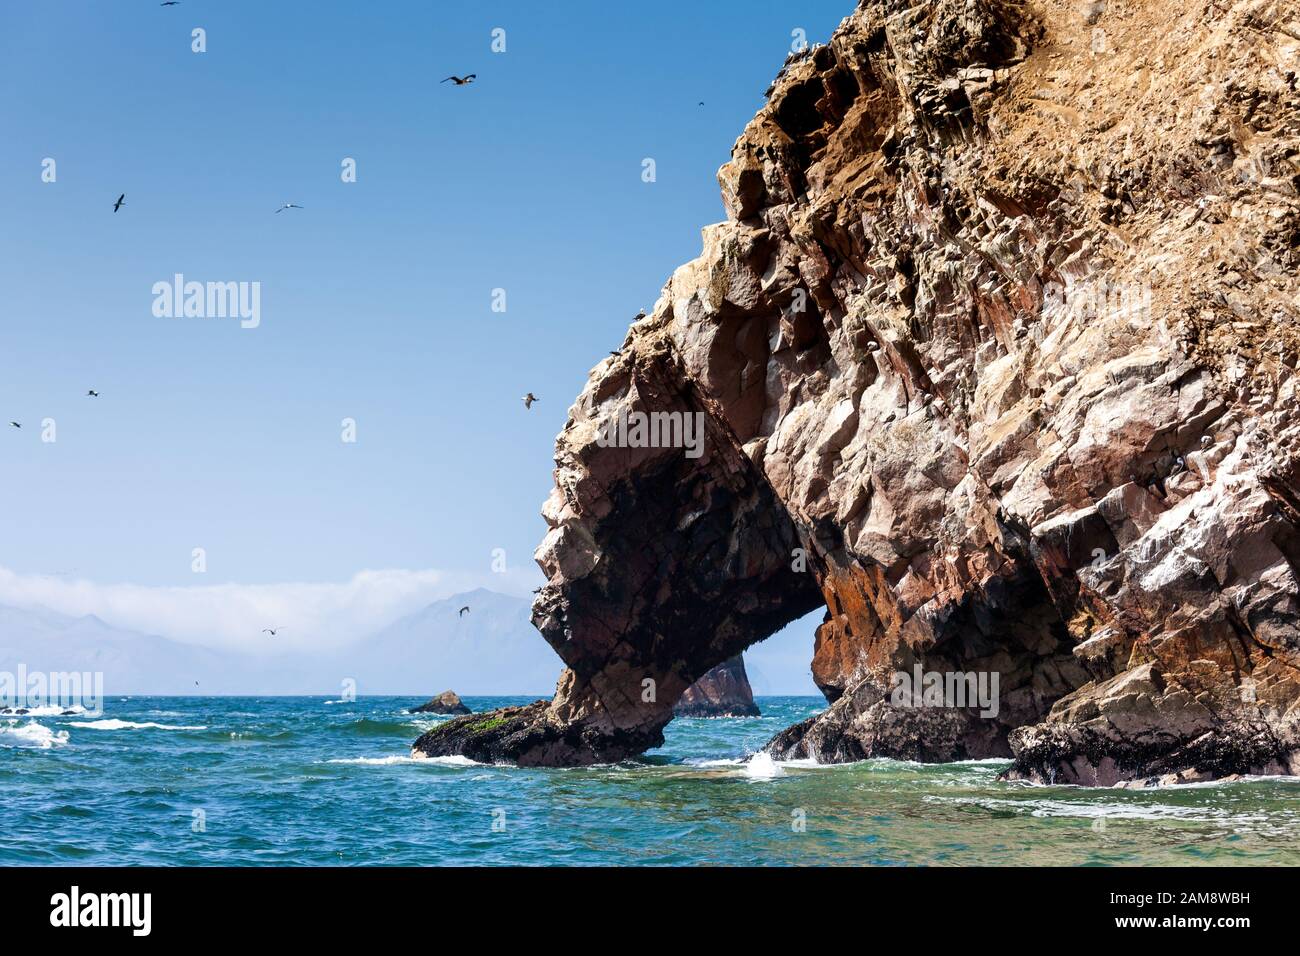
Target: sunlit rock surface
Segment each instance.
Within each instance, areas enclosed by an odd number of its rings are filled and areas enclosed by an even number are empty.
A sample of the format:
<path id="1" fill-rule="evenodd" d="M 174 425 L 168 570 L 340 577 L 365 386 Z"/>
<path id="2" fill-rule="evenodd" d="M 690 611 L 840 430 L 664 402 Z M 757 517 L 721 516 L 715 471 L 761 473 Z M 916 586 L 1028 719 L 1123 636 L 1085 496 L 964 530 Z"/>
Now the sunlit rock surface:
<path id="1" fill-rule="evenodd" d="M 416 751 L 539 765 L 617 760 L 658 745 L 679 696 L 706 672 L 803 614 L 825 607 L 811 666 L 830 708 L 770 742 L 773 755 L 838 761 L 885 755 L 928 760 L 1014 756 L 1013 778 L 1091 784 L 1300 771 L 1300 533 L 1296 364 L 1300 335 L 1300 108 L 1296 6 L 1263 0 L 1207 4 L 942 1 L 934 3 L 863 2 L 825 45 L 791 56 L 719 175 L 729 220 L 704 229 L 702 256 L 676 270 L 650 315 L 633 325 L 619 354 L 596 365 L 556 444 L 556 486 L 543 512 L 551 529 L 536 556 L 549 581 L 534 603 L 534 622 L 566 665 L 553 702 L 458 720 L 419 739 Z M 923 670 L 998 674 L 996 715 L 971 707 L 900 707 L 890 698 L 895 673 Z M 699 414 L 704 448 L 605 447 L 609 421 L 634 411 Z"/>

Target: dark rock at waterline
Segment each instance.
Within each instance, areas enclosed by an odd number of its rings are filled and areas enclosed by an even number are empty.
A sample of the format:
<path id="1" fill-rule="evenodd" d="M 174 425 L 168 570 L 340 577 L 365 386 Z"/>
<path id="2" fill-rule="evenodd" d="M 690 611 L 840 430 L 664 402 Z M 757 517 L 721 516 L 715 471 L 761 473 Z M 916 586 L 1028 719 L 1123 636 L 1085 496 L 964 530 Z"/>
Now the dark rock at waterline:
<path id="1" fill-rule="evenodd" d="M 452 690 L 448 690 L 430 700 L 424 704 L 410 709 L 409 713 L 428 713 L 446 715 L 465 715 L 473 713 Z"/>
<path id="2" fill-rule="evenodd" d="M 510 763 L 522 766 L 573 766 L 616 762 L 645 747 L 662 745 L 663 737 L 647 742 L 643 736 L 611 728 L 596 728 L 581 722 L 569 722 L 555 718 L 548 700 L 540 700 L 528 705 L 508 708 L 456 718 L 428 731 L 415 741 L 411 755 L 417 757 L 463 756 L 481 763 Z"/>
<path id="3" fill-rule="evenodd" d="M 1015 730 L 1010 737 L 1016 760 L 1003 779 L 1089 786 L 1145 786 L 1183 783 L 1245 775 L 1300 775 L 1300 722 L 1294 717 L 1271 717 L 1264 707 L 1233 714 L 1231 700 L 1216 699 L 1205 691 L 1199 699 L 1170 684 L 1156 663 L 1145 663 L 1058 701 L 1051 721 Z M 1107 721 L 1089 719 L 1097 712 L 1106 713 Z"/>
<path id="4" fill-rule="evenodd" d="M 754 700 L 751 687 L 748 681 L 742 655 L 736 655 L 711 670 L 689 687 L 675 706 L 673 714 L 677 717 L 754 717 L 762 715 Z"/>
<path id="5" fill-rule="evenodd" d="M 826 710 L 776 734 L 763 749 L 777 760 L 812 759 L 822 763 L 852 762 L 880 756 L 924 762 L 948 762 L 960 760 L 1011 756 L 1011 751 L 999 733 L 1000 725 L 995 721 L 979 719 L 977 708 L 895 706 L 887 693 L 870 680 L 860 681 L 839 697 Z"/>

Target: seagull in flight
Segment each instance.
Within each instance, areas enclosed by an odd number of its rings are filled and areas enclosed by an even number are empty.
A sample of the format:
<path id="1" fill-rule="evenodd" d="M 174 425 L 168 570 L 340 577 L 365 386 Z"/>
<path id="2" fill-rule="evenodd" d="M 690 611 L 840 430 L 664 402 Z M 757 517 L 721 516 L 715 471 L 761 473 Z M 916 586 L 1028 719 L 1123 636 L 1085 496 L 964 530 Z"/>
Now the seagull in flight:
<path id="1" fill-rule="evenodd" d="M 459 609 L 458 613 L 458 617 L 462 617 L 471 610 L 469 606 L 464 606 Z"/>
<path id="2" fill-rule="evenodd" d="M 532 403 L 540 400 L 530 392 L 529 392 L 521 399 L 525 405 L 526 409 L 530 409 Z"/>
<path id="3" fill-rule="evenodd" d="M 457 86 L 470 85 L 476 78 L 476 74 L 469 74 L 462 77 L 452 75 L 439 82 L 444 83 L 450 81 Z"/>
<path id="4" fill-rule="evenodd" d="M 124 205 L 125 193 L 124 193 L 119 196 L 113 207 L 114 214 Z"/>
<path id="5" fill-rule="evenodd" d="M 267 633 L 274 637 L 276 636 L 279 630 L 282 630 L 282 628 L 270 629 L 272 628 L 266 628 L 268 629 L 263 629 L 262 633 Z"/>
<path id="6" fill-rule="evenodd" d="M 100 397 L 100 393 L 92 389 L 87 391 L 87 397 L 93 397 L 97 398 Z"/>
<path id="7" fill-rule="evenodd" d="M 179 0 L 164 0 L 164 2 L 160 3 L 160 6 L 171 6 L 179 4 Z"/>
<path id="8" fill-rule="evenodd" d="M 289 209 L 301 209 L 305 207 L 292 203 L 286 203 L 275 211 L 277 214 Z"/>
<path id="9" fill-rule="evenodd" d="M 14 421 L 10 421 L 9 424 L 13 427 L 19 429 L 22 427 L 20 423 Z"/>

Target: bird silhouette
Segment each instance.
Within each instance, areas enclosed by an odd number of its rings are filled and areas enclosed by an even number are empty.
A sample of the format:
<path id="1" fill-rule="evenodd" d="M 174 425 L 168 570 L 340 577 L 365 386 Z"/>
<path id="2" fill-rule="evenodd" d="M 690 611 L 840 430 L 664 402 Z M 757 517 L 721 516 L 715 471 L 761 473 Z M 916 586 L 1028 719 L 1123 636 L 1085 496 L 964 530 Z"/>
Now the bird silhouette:
<path id="1" fill-rule="evenodd" d="M 262 633 L 269 633 L 273 637 L 275 637 L 281 628 L 272 629 L 268 627 L 267 629 L 263 629 Z"/>
<path id="2" fill-rule="evenodd" d="M 10 421 L 9 424 L 13 427 L 19 429 L 22 427 L 20 423 L 14 421 Z"/>
<path id="3" fill-rule="evenodd" d="M 530 409 L 532 403 L 540 400 L 530 392 L 529 392 L 521 399 L 525 405 L 526 409 Z"/>
<path id="4" fill-rule="evenodd" d="M 450 81 L 457 86 L 470 85 L 475 79 L 477 74 L 468 74 L 463 77 L 459 77 L 454 75 L 448 77 L 439 83 L 444 83 Z"/>
<path id="5" fill-rule="evenodd" d="M 285 203 L 274 212 L 277 214 L 289 209 L 301 209 L 305 207 L 292 203 Z"/>
<path id="6" fill-rule="evenodd" d="M 87 391 L 87 397 L 99 397 L 99 393 L 95 390 L 92 389 Z"/>
<path id="7" fill-rule="evenodd" d="M 164 0 L 164 2 L 160 3 L 160 6 L 168 6 L 179 5 L 179 0 Z"/>
<path id="8" fill-rule="evenodd" d="M 114 214 L 124 205 L 125 193 L 124 193 L 119 196 L 113 207 Z"/>
<path id="9" fill-rule="evenodd" d="M 458 617 L 463 616 L 470 611 L 470 606 L 464 606 L 459 609 L 458 613 Z"/>

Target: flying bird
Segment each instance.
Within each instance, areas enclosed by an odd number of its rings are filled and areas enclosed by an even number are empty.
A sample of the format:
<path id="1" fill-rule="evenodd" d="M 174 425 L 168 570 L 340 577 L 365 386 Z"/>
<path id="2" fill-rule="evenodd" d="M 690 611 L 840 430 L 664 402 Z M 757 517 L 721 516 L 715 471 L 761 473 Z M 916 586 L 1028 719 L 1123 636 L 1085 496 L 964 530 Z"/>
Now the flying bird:
<path id="1" fill-rule="evenodd" d="M 458 616 L 463 616 L 470 611 L 470 606 L 462 606 L 458 612 Z"/>
<path id="2" fill-rule="evenodd" d="M 263 629 L 262 633 L 269 633 L 273 637 L 275 637 L 281 628 L 272 629 L 268 628 L 269 629 Z"/>
<path id="3" fill-rule="evenodd" d="M 20 423 L 12 421 L 8 423 L 13 427 L 19 429 L 22 427 Z"/>
<path id="4" fill-rule="evenodd" d="M 160 6 L 171 6 L 179 4 L 179 0 L 164 0 L 164 2 L 160 3 Z"/>
<path id="5" fill-rule="evenodd" d="M 124 193 L 119 196 L 113 207 L 114 214 L 124 205 L 125 193 Z"/>
<path id="6" fill-rule="evenodd" d="M 463 77 L 460 77 L 453 75 L 439 82 L 442 83 L 450 81 L 457 86 L 467 85 L 472 83 L 476 79 L 476 74 L 469 74 Z"/>
<path id="7" fill-rule="evenodd" d="M 101 394 L 92 389 L 87 391 L 87 397 L 93 397 L 97 398 Z"/>
<path id="8" fill-rule="evenodd" d="M 279 208 L 274 212 L 277 214 L 289 209 L 301 209 L 305 207 L 292 203 L 286 203 Z"/>
<path id="9" fill-rule="evenodd" d="M 530 409 L 532 403 L 540 400 L 530 392 L 521 399 L 525 405 L 526 409 Z"/>

